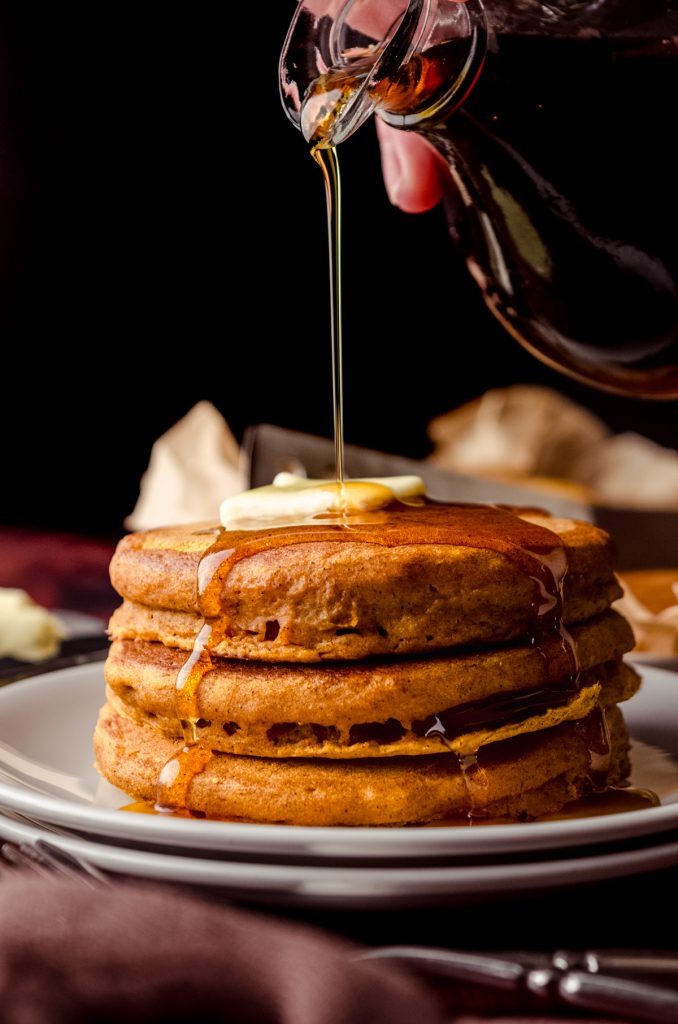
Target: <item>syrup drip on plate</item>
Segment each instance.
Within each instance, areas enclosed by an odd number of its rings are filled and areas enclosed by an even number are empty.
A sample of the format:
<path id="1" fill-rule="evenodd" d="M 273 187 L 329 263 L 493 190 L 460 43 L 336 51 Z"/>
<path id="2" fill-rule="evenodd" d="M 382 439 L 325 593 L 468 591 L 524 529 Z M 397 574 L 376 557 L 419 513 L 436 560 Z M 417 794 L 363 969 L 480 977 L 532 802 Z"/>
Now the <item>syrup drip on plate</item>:
<path id="1" fill-rule="evenodd" d="M 607 779 L 611 764 L 612 753 L 610 737 L 610 731 L 605 708 L 596 708 L 593 713 L 592 722 L 594 731 L 590 734 L 589 743 L 589 756 L 590 760 L 589 775 L 590 781 L 595 791 L 604 792 L 607 788 Z"/>
<path id="2" fill-rule="evenodd" d="M 534 822 L 562 820 L 591 817 L 601 817 L 644 810 L 659 806 L 661 802 L 655 793 L 648 789 L 632 787 L 610 787 L 601 792 L 594 792 L 568 804 L 557 813 L 538 817 Z M 464 818 L 448 818 L 428 823 L 423 828 L 496 826 L 515 825 L 516 821 L 506 818 L 483 818 L 468 816 Z M 527 827 L 533 822 L 524 822 Z"/>
<path id="3" fill-rule="evenodd" d="M 580 799 L 569 804 L 557 814 L 543 816 L 542 820 L 560 820 L 594 816 L 601 816 L 640 810 L 660 806 L 661 802 L 657 795 L 651 790 L 639 787 L 606 787 L 604 791 L 594 792 Z"/>

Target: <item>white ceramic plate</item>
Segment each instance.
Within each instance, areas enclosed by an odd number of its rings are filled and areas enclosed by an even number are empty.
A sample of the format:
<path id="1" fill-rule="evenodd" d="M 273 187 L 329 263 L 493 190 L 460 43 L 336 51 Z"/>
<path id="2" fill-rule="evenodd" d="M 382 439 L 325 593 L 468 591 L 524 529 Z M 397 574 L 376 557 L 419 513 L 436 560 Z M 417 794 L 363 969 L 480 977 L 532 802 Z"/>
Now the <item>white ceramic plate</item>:
<path id="1" fill-rule="evenodd" d="M 0 690 L 0 805 L 39 819 L 117 842 L 219 852 L 227 856 L 246 853 L 264 857 L 317 858 L 321 860 L 378 859 L 391 863 L 404 858 L 461 858 L 480 855 L 495 859 L 520 852 L 582 846 L 654 835 L 678 828 L 678 675 L 651 668 L 643 669 L 644 687 L 624 708 L 634 738 L 636 763 L 643 762 L 644 775 L 632 781 L 658 791 L 663 806 L 613 815 L 484 827 L 394 828 L 318 828 L 190 820 L 119 812 L 130 799 L 99 780 L 94 768 L 91 738 L 104 691 L 103 666 L 96 664 L 66 669 L 12 684 Z M 647 747 L 648 743 L 669 753 L 660 753 Z"/>
<path id="2" fill-rule="evenodd" d="M 0 816 L 0 837 L 18 842 L 32 842 L 43 839 L 109 872 L 156 880 L 213 887 L 240 901 L 361 909 L 466 902 L 490 895 L 507 894 L 514 895 L 613 878 L 675 865 L 678 861 L 678 842 L 674 837 L 668 842 L 622 848 L 609 853 L 524 863 L 516 862 L 468 866 L 366 867 L 263 863 L 181 856 L 130 849 L 57 836 L 39 828 L 22 826 Z"/>

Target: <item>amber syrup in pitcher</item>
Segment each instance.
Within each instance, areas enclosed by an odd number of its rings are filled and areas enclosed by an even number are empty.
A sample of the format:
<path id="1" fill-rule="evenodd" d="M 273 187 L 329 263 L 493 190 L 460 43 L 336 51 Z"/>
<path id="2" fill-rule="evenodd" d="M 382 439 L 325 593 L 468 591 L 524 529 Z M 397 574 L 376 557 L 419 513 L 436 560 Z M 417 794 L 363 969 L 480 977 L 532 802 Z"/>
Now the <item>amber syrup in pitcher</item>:
<path id="1" fill-rule="evenodd" d="M 445 202 L 450 231 L 491 311 L 517 340 L 546 363 L 577 378 L 606 389 L 649 397 L 678 397 L 678 163 L 672 129 L 678 73 L 678 15 L 671 15 L 656 28 L 607 36 L 583 31 L 578 35 L 499 34 L 486 53 L 483 67 L 443 120 L 421 120 L 416 127 L 445 157 L 453 181 Z M 464 44 L 452 41 L 415 56 L 391 82 L 381 83 L 375 97 L 385 119 L 393 124 L 412 122 L 412 108 L 420 109 L 460 70 Z"/>
<path id="2" fill-rule="evenodd" d="M 671 9 L 655 22 L 608 34 L 592 29 L 512 23 L 495 31 L 484 54 L 469 70 L 467 39 L 452 39 L 419 53 L 369 89 L 377 114 L 393 126 L 415 131 L 430 140 L 446 161 L 451 176 L 445 206 L 450 231 L 490 309 L 511 335 L 548 365 L 598 387 L 639 396 L 678 398 L 678 160 L 673 140 L 678 69 L 678 14 Z M 321 93 L 332 99 L 326 122 L 338 115 L 379 54 L 375 51 L 319 77 L 311 89 L 316 111 Z"/>

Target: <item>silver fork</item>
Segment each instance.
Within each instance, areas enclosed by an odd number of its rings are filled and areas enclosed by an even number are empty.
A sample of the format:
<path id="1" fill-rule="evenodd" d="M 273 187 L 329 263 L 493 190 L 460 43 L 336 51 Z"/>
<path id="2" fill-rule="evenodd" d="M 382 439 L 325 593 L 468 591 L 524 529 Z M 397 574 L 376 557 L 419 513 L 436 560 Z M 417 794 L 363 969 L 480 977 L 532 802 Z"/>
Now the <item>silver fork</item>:
<path id="1" fill-rule="evenodd" d="M 678 971 L 678 951 L 624 950 L 557 951 L 551 954 L 540 952 L 473 952 L 417 946 L 391 946 L 374 948 L 358 955 L 355 959 L 386 962 L 408 967 L 429 977 L 475 983 L 487 990 L 513 994 L 531 1011 L 555 1010 L 572 1007 L 636 1021 L 640 1024 L 674 1024 L 678 1019 L 678 989 L 675 984 Z"/>

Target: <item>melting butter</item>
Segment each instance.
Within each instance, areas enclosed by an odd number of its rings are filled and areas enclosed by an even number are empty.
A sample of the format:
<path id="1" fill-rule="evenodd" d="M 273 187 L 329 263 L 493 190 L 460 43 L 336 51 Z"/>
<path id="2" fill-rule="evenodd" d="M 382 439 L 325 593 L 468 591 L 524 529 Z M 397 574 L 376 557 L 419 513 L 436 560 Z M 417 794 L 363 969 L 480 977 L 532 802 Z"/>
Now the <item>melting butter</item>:
<path id="1" fill-rule="evenodd" d="M 347 513 L 379 510 L 397 499 L 403 501 L 425 495 L 425 486 L 421 478 L 413 476 L 349 479 L 342 484 L 328 480 L 308 479 L 289 473 L 279 473 L 272 484 L 250 490 L 226 499 L 221 503 L 220 518 L 224 528 L 245 528 L 248 522 L 302 519 L 324 513 Z"/>

